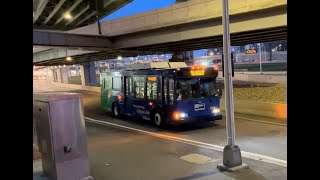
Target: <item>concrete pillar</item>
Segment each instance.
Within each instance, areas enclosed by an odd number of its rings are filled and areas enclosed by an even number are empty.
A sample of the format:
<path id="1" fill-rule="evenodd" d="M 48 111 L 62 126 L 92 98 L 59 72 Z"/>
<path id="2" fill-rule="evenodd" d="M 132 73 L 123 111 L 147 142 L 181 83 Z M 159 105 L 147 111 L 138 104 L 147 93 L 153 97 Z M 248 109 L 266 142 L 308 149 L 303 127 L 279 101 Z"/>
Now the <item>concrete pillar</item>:
<path id="1" fill-rule="evenodd" d="M 79 66 L 76 66 L 76 76 L 80 76 Z"/>
<path id="2" fill-rule="evenodd" d="M 61 68 L 58 68 L 57 71 L 57 79 L 60 84 L 62 82 L 61 75 Z"/>
<path id="3" fill-rule="evenodd" d="M 60 68 L 61 78 L 61 82 L 64 83 L 68 84 L 68 67 L 62 67 Z"/>
<path id="4" fill-rule="evenodd" d="M 53 72 L 53 71 L 49 66 L 47 69 L 47 81 L 51 82 L 54 81 Z"/>
<path id="5" fill-rule="evenodd" d="M 95 66 L 94 62 L 90 61 L 92 62 L 85 63 L 81 66 L 83 66 L 84 82 L 86 86 L 97 86 L 97 80 L 96 75 Z"/>
<path id="6" fill-rule="evenodd" d="M 71 66 L 68 66 L 67 68 L 67 72 L 69 79 L 71 76 Z"/>
<path id="7" fill-rule="evenodd" d="M 80 69 L 81 85 L 84 86 L 85 86 L 85 80 L 84 69 L 83 65 L 79 65 Z"/>

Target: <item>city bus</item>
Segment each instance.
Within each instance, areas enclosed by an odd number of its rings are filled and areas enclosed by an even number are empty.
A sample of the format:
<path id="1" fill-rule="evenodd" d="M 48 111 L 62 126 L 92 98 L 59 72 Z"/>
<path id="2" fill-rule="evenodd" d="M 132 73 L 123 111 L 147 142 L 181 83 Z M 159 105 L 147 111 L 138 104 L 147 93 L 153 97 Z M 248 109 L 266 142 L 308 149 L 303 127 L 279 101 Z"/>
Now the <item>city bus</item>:
<path id="1" fill-rule="evenodd" d="M 218 66 L 208 67 L 197 65 L 188 67 L 184 62 L 153 62 L 151 63 L 135 64 L 123 71 L 113 71 L 101 73 L 101 105 L 104 110 L 111 112 L 114 117 L 121 115 L 128 115 L 138 119 L 143 119 L 153 121 L 156 126 L 162 127 L 168 124 L 174 124 L 176 125 L 188 122 L 203 121 L 213 121 L 222 119 L 222 115 L 220 111 L 220 99 L 223 91 L 217 85 L 216 80 L 218 73 Z"/>

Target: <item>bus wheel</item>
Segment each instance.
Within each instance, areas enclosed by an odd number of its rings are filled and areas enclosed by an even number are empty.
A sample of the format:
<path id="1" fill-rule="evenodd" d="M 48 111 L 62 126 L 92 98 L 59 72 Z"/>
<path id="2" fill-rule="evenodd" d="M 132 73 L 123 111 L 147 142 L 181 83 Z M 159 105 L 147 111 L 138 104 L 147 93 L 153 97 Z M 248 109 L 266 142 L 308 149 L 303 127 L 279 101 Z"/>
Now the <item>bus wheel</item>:
<path id="1" fill-rule="evenodd" d="M 157 111 L 154 115 L 154 122 L 156 125 L 156 126 L 160 127 L 164 127 L 165 122 L 164 121 L 162 118 L 161 114 L 158 112 Z"/>
<path id="2" fill-rule="evenodd" d="M 118 104 L 114 103 L 116 104 L 113 104 L 112 109 L 112 113 L 113 117 L 118 117 L 119 115 L 119 108 Z"/>

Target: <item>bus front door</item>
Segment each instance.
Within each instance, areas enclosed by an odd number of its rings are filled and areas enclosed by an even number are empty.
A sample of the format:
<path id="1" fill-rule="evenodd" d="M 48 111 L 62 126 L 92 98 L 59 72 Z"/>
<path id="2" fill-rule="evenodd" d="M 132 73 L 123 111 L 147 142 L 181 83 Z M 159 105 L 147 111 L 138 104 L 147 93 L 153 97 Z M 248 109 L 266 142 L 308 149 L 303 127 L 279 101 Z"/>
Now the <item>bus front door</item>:
<path id="1" fill-rule="evenodd" d="M 128 77 L 126 76 L 124 80 L 125 80 L 124 91 L 125 91 L 124 106 L 125 110 L 124 108 L 124 113 L 127 114 L 132 115 L 132 99 L 133 95 L 132 86 L 132 77 Z"/>

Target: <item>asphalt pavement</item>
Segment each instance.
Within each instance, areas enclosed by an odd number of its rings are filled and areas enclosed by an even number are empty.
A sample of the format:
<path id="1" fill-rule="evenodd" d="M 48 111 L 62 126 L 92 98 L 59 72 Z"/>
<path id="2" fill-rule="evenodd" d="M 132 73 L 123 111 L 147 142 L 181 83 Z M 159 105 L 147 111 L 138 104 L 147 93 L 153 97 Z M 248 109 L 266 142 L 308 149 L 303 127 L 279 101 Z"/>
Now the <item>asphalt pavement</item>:
<path id="1" fill-rule="evenodd" d="M 208 123 L 195 124 L 176 127 L 169 126 L 164 129 L 160 129 L 156 127 L 151 123 L 147 121 L 134 121 L 127 117 L 117 118 L 113 118 L 100 108 L 100 95 L 96 93 L 78 90 L 73 90 L 54 86 L 44 80 L 34 81 L 34 92 L 49 91 L 71 91 L 81 93 L 84 98 L 84 112 L 87 122 L 86 122 L 88 137 L 89 156 L 91 165 L 91 171 L 95 179 L 213 179 L 286 179 L 287 141 L 287 137 L 286 126 L 264 123 L 265 118 L 240 114 L 235 114 L 236 144 L 239 145 L 243 153 L 243 162 L 249 165 L 249 169 L 237 175 L 227 172 L 221 173 L 216 169 L 216 165 L 222 161 L 222 152 L 218 150 L 226 144 L 226 137 L 225 120 Z M 184 156 L 196 159 L 212 159 L 207 162 L 200 164 L 183 160 Z M 263 161 L 271 159 L 272 163 L 254 160 L 262 157 Z M 96 122 L 105 122 L 105 124 L 98 123 Z"/>

